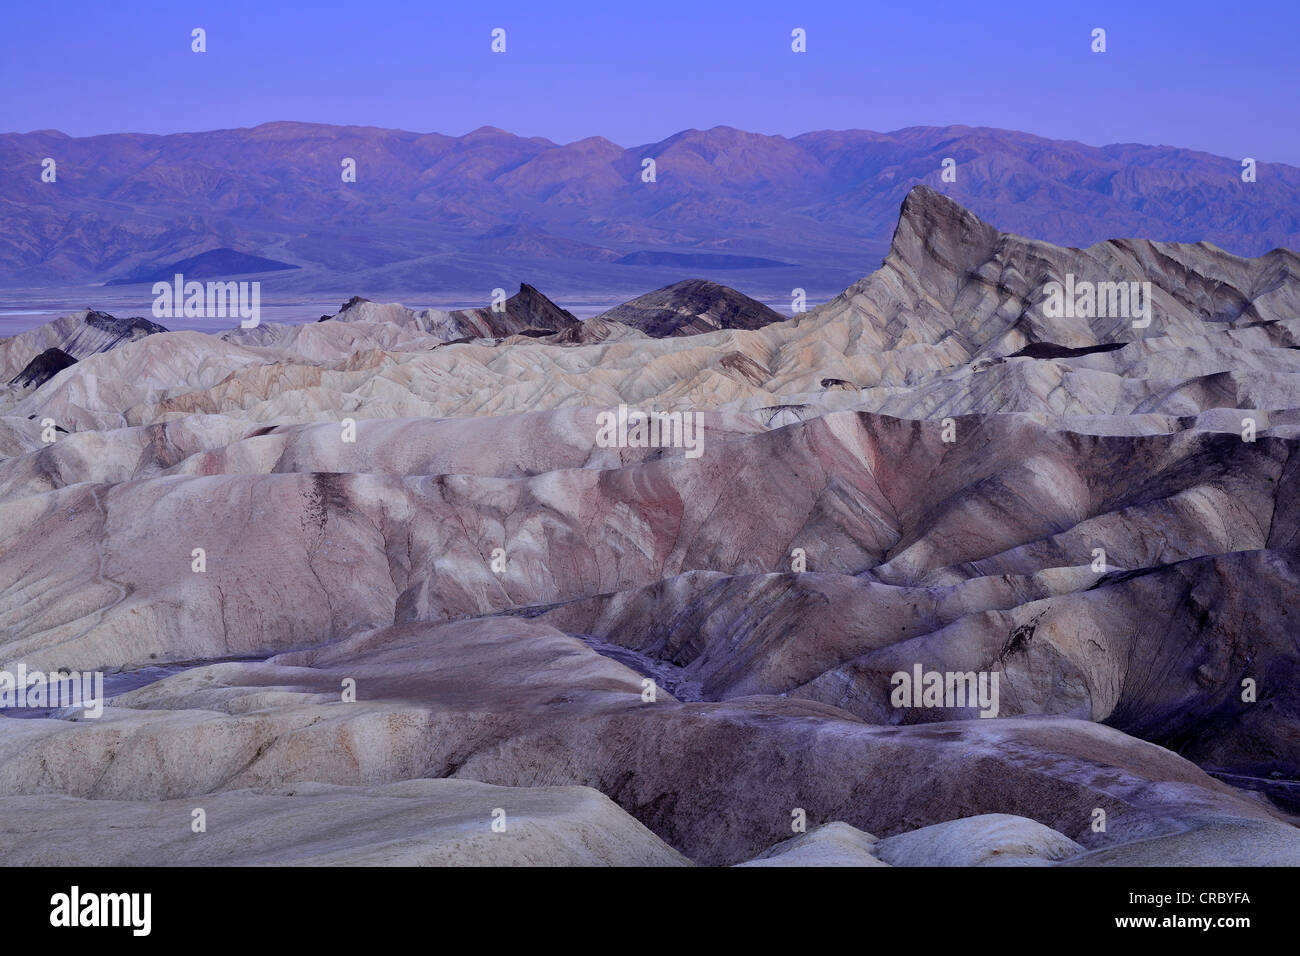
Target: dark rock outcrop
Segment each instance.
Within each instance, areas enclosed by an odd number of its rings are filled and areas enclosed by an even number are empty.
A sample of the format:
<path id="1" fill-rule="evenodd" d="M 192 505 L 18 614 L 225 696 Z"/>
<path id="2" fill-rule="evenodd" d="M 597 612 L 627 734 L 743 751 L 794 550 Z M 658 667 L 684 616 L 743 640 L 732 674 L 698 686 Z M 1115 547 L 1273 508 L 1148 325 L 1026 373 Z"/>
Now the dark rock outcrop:
<path id="1" fill-rule="evenodd" d="M 25 388 L 32 387 L 39 387 L 59 372 L 77 363 L 76 359 L 61 349 L 54 347 L 46 350 L 32 360 L 11 382 Z"/>
<path id="2" fill-rule="evenodd" d="M 600 318 L 637 329 L 654 338 L 698 334 L 727 329 L 758 329 L 773 323 L 785 321 L 787 317 L 743 294 L 720 284 L 702 279 L 689 279 L 633 299 L 603 314 Z"/>

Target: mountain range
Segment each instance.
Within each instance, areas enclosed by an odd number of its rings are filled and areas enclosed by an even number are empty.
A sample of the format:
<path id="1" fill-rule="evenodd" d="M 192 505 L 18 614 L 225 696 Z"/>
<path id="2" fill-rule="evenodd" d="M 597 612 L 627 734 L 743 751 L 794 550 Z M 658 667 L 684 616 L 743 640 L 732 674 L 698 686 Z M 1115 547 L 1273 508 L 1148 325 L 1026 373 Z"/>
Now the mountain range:
<path id="1" fill-rule="evenodd" d="M 1183 149 L 1129 144 L 1097 147 L 990 128 L 920 127 L 882 133 L 861 130 L 812 132 L 789 138 L 723 127 L 684 131 L 654 143 L 623 147 L 597 136 L 564 145 L 485 127 L 459 137 L 363 127 L 276 122 L 252 128 L 166 135 L 120 134 L 75 138 L 53 131 L 0 134 L 0 287 L 50 287 L 147 281 L 187 262 L 204 271 L 266 270 L 266 294 L 469 293 L 486 301 L 492 289 L 531 283 L 555 295 L 596 290 L 638 292 L 697 275 L 756 293 L 788 298 L 795 287 L 831 295 L 873 270 L 887 252 L 899 204 L 913 185 L 928 184 L 1004 231 L 1078 247 L 1125 235 L 1184 242 L 1206 241 L 1248 257 L 1300 244 L 1300 168 L 1260 162 L 1256 182 L 1242 182 L 1241 161 Z M 43 159 L 55 159 L 55 182 L 41 181 Z M 343 182 L 343 160 L 356 160 L 356 182 Z M 654 160 L 655 182 L 643 182 L 644 160 Z M 944 182 L 940 171 L 953 158 L 956 182 Z"/>

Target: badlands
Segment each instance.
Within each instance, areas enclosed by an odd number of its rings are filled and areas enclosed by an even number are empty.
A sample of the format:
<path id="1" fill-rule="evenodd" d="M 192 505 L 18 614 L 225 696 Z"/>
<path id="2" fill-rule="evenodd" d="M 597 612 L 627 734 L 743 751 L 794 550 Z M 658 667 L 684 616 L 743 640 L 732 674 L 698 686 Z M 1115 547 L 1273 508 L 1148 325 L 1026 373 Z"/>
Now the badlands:
<path id="1" fill-rule="evenodd" d="M 910 191 L 883 266 L 827 303 L 788 319 L 727 288 L 693 279 L 581 322 L 528 285 L 498 310 L 422 311 L 355 298 L 318 323 L 194 333 L 84 310 L 0 343 L 0 668 L 103 670 L 109 702 L 97 720 L 76 707 L 0 714 L 0 862 L 7 864 L 495 864 L 975 866 L 1300 865 L 1300 858 L 1300 395 L 1300 256 L 1283 248 L 1246 260 L 1212 246 L 1117 240 L 1075 250 L 999 232 L 936 191 Z M 598 416 L 619 407 L 703 415 L 703 451 L 598 444 Z M 914 669 L 997 676 L 999 709 L 894 707 L 890 675 Z M 1045 289 L 1075 283 L 1151 283 L 1149 326 L 1116 314 L 1050 317 Z"/>

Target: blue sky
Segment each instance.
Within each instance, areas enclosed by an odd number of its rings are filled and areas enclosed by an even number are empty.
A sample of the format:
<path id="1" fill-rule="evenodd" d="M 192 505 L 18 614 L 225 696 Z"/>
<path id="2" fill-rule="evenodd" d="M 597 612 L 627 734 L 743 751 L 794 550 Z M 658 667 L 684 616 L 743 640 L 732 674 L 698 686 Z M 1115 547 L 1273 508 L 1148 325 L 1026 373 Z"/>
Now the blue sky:
<path id="1" fill-rule="evenodd" d="M 960 3 L 932 2 L 611 2 L 318 2 L 302 5 L 234 0 L 206 3 L 8 2 L 0 67 L 0 131 L 56 129 L 75 135 L 128 131 L 169 132 L 248 126 L 284 119 L 392 127 L 459 134 L 485 124 L 563 142 L 598 134 L 630 147 L 685 129 L 725 125 L 785 135 L 826 128 L 894 129 L 915 125 L 989 125 L 1090 143 L 1143 142 L 1300 165 L 1300 2 L 1236 4 L 1198 0 Z M 1093 27 L 1106 28 L 1108 51 L 1097 55 L 1088 48 Z M 190 53 L 190 29 L 207 29 L 208 53 Z M 507 29 L 507 53 L 490 53 L 490 30 Z M 808 53 L 791 53 L 790 30 L 807 30 Z"/>

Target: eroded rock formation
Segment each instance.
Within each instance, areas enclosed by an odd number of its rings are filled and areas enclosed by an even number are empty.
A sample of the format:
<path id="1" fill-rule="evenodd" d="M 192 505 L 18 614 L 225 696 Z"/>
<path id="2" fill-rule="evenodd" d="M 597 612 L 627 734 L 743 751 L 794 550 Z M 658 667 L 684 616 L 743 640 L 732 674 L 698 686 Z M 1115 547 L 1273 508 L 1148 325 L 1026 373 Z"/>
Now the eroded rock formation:
<path id="1" fill-rule="evenodd" d="M 911 192 L 883 267 L 828 304 L 786 321 L 759 314 L 640 330 L 611 315 L 582 324 L 527 285 L 499 312 L 436 313 L 354 299 L 328 321 L 224 333 L 100 330 L 83 312 L 0 344 L 8 381 L 48 348 L 78 361 L 0 393 L 0 665 L 108 671 L 109 705 L 98 719 L 67 708 L 33 720 L 0 719 L 0 818 L 45 818 L 110 862 L 261 862 L 842 863 L 906 865 L 1300 862 L 1291 794 L 1300 776 L 1300 270 L 1293 252 L 1240 260 L 1214 248 L 1124 240 L 1076 251 L 1000 233 L 934 191 Z M 141 835 L 184 822 L 197 799 L 244 833 L 283 832 L 277 847 L 254 859 L 154 841 L 94 842 L 103 819 L 138 819 Z M 997 675 L 996 717 L 965 704 L 898 707 L 895 673 Z M 601 424 L 620 407 L 699 418 L 699 455 L 677 442 L 603 441 Z M 1051 288 L 1150 283 L 1149 315 L 1051 315 Z M 9 840 L 4 862 L 38 862 L 33 846 Z M 495 808 L 520 826 L 492 831 Z"/>

